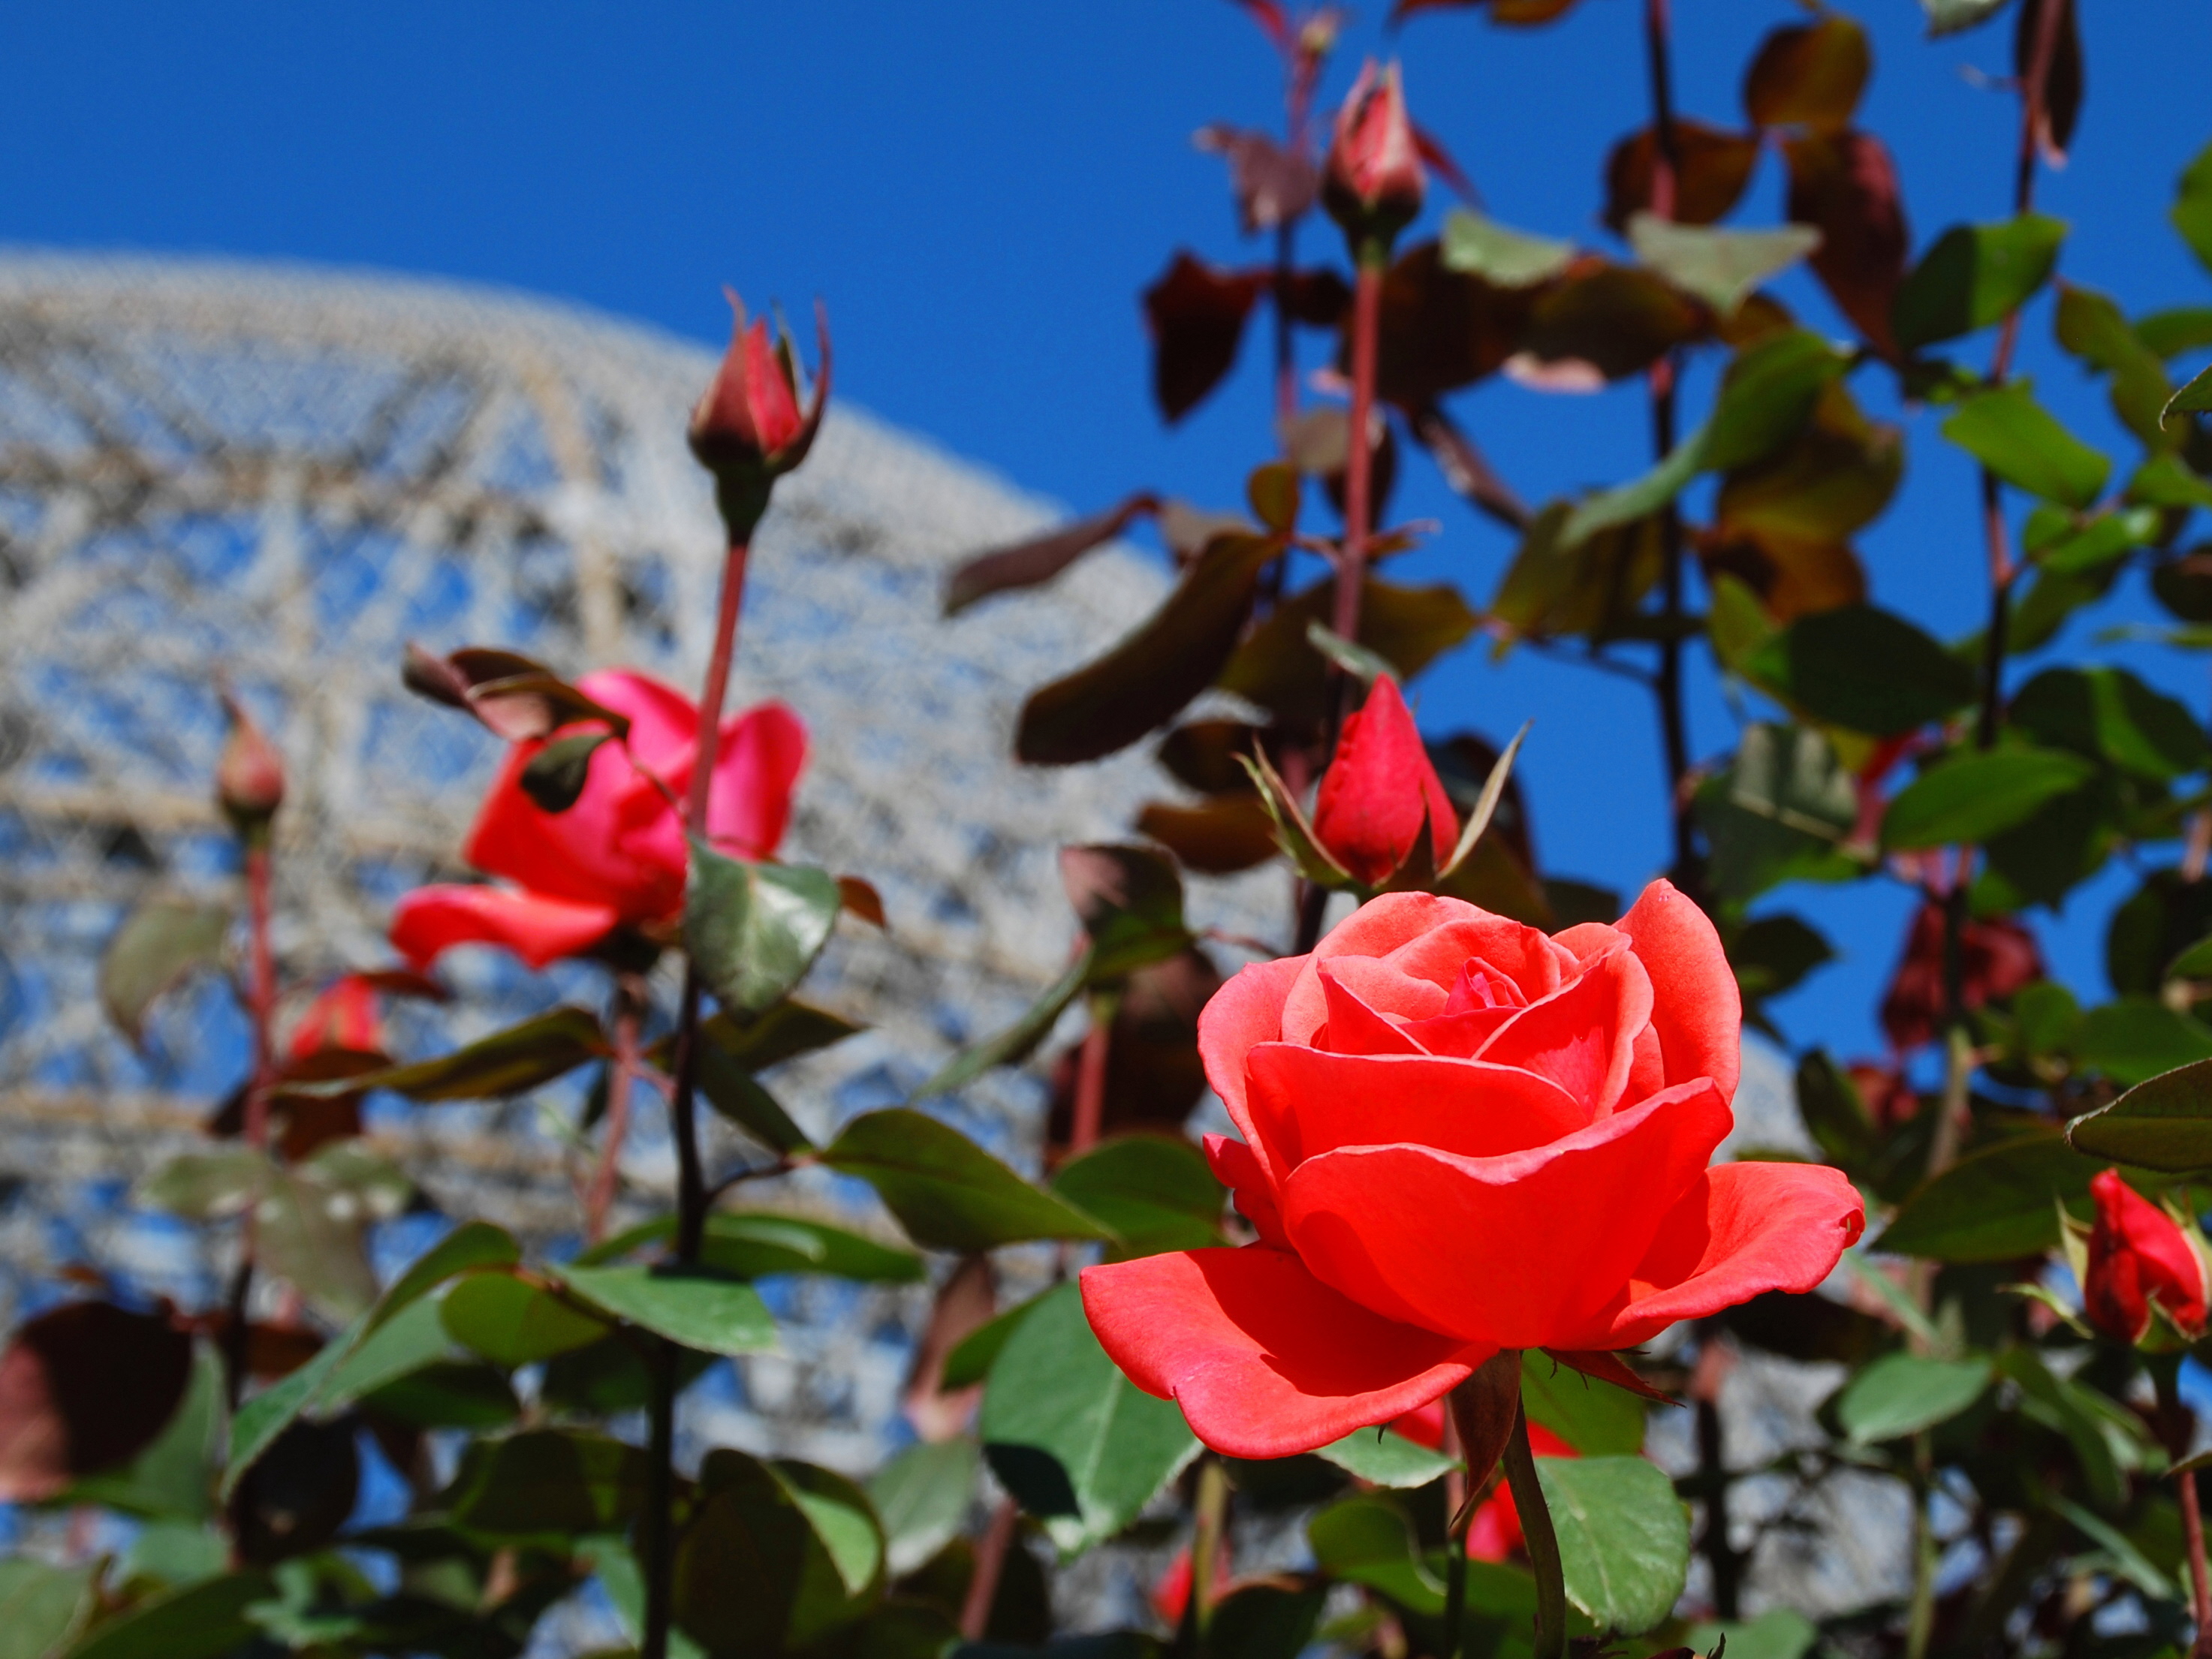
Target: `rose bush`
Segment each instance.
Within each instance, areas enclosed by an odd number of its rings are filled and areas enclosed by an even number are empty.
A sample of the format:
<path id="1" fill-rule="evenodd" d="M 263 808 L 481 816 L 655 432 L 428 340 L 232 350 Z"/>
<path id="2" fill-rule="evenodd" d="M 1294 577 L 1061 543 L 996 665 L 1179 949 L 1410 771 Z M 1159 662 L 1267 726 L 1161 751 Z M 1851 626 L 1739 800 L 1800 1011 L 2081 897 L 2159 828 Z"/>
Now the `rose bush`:
<path id="1" fill-rule="evenodd" d="M 463 854 L 472 866 L 514 885 L 435 884 L 407 894 L 396 908 L 390 939 L 418 969 L 455 945 L 484 942 L 506 947 L 534 968 L 592 947 L 619 927 L 654 929 L 681 915 L 688 859 L 680 802 L 690 783 L 699 726 L 696 708 L 684 694 L 644 674 L 617 671 L 586 675 L 577 684 L 591 699 L 630 720 L 627 741 L 605 743 L 591 756 L 583 791 L 568 810 L 556 814 L 542 809 L 521 786 L 524 770 L 545 745 L 536 739 L 512 745 L 466 841 Z M 788 823 L 793 791 L 806 756 L 806 732 L 796 714 L 781 703 L 767 702 L 728 718 L 720 726 L 708 806 L 709 839 L 722 851 L 754 860 L 774 855 Z"/>
<path id="2" fill-rule="evenodd" d="M 1743 1163 L 1707 1167 L 1733 1121 L 1741 1013 L 1737 988 L 1711 921 L 1664 881 L 1653 883 L 1617 925 L 1577 925 L 1554 937 L 1451 898 L 1407 892 L 1373 899 L 1322 939 L 1313 953 L 1246 967 L 1206 1006 L 1199 1036 L 1208 1076 L 1244 1138 L 1208 1137 L 1208 1158 L 1261 1237 L 1255 1244 L 1157 1255 L 1086 1269 L 1080 1282 L 1088 1315 L 1103 1347 L 1140 1388 L 1177 1401 L 1201 1440 L 1230 1455 L 1267 1458 L 1306 1450 L 1437 1398 L 1499 1350 L 1615 1351 L 1768 1290 L 1808 1291 L 1827 1274 L 1864 1224 L 1861 1198 L 1840 1171 L 1813 1164 Z"/>

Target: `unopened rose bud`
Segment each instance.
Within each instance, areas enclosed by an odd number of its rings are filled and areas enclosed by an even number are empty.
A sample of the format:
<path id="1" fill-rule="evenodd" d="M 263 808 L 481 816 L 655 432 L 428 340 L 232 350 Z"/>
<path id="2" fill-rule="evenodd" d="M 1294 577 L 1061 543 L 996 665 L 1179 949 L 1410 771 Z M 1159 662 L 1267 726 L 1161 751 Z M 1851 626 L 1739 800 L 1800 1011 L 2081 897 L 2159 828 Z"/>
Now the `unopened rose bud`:
<path id="1" fill-rule="evenodd" d="M 830 352 L 825 319 L 817 313 L 818 365 L 809 407 L 802 413 L 799 404 L 794 354 L 787 334 L 773 339 L 765 319 L 747 325 L 742 302 L 730 292 L 734 317 L 732 341 L 716 374 L 694 409 L 687 436 L 695 456 L 716 477 L 718 502 L 732 540 L 745 539 L 765 510 L 774 480 L 802 463 L 819 428 L 830 383 Z"/>
<path id="2" fill-rule="evenodd" d="M 1435 860 L 1447 858 L 1460 834 L 1456 815 L 1395 683 L 1385 676 L 1376 680 L 1364 706 L 1345 720 L 1335 756 L 1320 782 L 1313 820 L 1314 836 L 1337 862 L 1357 878 L 1372 887 L 1386 883 L 1412 856 L 1425 822 Z"/>
<path id="3" fill-rule="evenodd" d="M 1383 248 L 1420 212 L 1425 179 L 1419 148 L 1404 101 L 1398 66 L 1395 62 L 1379 72 L 1370 59 L 1338 114 L 1326 164 L 1323 198 L 1325 206 L 1363 258 L 1369 245 L 1379 243 Z"/>
<path id="4" fill-rule="evenodd" d="M 231 728 L 215 771 L 216 800 L 240 835 L 251 838 L 265 835 L 270 823 L 282 804 L 286 787 L 282 757 L 239 702 L 227 692 L 222 699 Z"/>
<path id="5" fill-rule="evenodd" d="M 2094 1177 L 2090 1186 L 2098 1214 L 2088 1240 L 2082 1292 L 2084 1315 L 2101 1333 L 2130 1346 L 2141 1343 L 2152 1333 L 2154 1307 L 2163 1313 L 2183 1343 L 2203 1335 L 2207 1323 L 2207 1273 L 2198 1244 L 2174 1218 L 2128 1187 L 2115 1170 L 2108 1170 Z"/>

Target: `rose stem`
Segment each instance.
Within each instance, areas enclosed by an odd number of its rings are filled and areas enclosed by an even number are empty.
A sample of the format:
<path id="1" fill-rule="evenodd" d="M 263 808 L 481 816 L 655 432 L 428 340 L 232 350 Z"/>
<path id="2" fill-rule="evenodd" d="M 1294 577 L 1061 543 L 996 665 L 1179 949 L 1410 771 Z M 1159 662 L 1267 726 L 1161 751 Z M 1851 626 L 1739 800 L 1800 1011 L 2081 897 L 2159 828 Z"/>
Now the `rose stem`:
<path id="1" fill-rule="evenodd" d="M 2174 1480 L 2183 1524 L 2185 1553 L 2190 1573 L 2192 1611 L 2197 1628 L 2191 1650 L 2191 1659 L 2212 1659 L 2212 1576 L 2209 1574 L 2196 1470 L 2191 1469 L 2176 1474 Z M 2180 1399 L 2178 1387 L 2179 1356 L 2154 1356 L 2148 1363 L 2155 1389 L 2160 1431 L 2171 1458 L 2177 1464 L 2188 1455 L 2194 1425 L 2191 1415 Z"/>
<path id="2" fill-rule="evenodd" d="M 1332 628 L 1343 639 L 1357 642 L 1371 514 L 1372 450 L 1367 436 L 1373 418 L 1379 325 L 1380 289 L 1389 256 L 1389 244 L 1380 237 L 1368 237 L 1359 249 L 1355 282 L 1352 347 L 1352 386 L 1346 469 L 1344 532 L 1334 592 Z M 1349 678 L 1336 670 L 1340 687 L 1339 719 L 1349 695 Z"/>
<path id="3" fill-rule="evenodd" d="M 1018 1508 L 1011 1498 L 1003 1498 L 994 1511 L 986 1535 L 976 1553 L 974 1568 L 963 1601 L 960 1626 L 963 1641 L 979 1642 L 986 1633 L 1006 1556 L 1014 1540 Z"/>
<path id="4" fill-rule="evenodd" d="M 1207 1454 L 1202 1456 L 1197 1471 L 1191 1559 L 1190 1589 L 1185 1622 L 1193 1637 L 1188 1650 L 1201 1652 L 1217 1589 L 1215 1570 L 1226 1534 L 1230 1491 L 1225 1468 L 1218 1459 Z"/>
<path id="5" fill-rule="evenodd" d="M 1524 1407 L 1516 1406 L 1512 1429 L 1502 1457 L 1505 1476 L 1515 1501 L 1536 1584 L 1537 1601 L 1533 1659 L 1561 1659 L 1565 1650 L 1565 1600 L 1562 1565 L 1556 1534 L 1530 1447 Z M 1456 1632 L 1447 1632 L 1447 1644 L 1456 1644 Z"/>
<path id="6" fill-rule="evenodd" d="M 1925 1659 L 1933 1632 L 1936 1597 L 1936 1576 L 1940 1559 L 1929 1512 L 1932 1452 L 1929 1433 L 1923 1430 L 1914 1437 L 1914 1465 L 1910 1486 L 1913 1504 L 1913 1582 L 1909 1607 L 1905 1651 L 1907 1659 Z"/>
<path id="7" fill-rule="evenodd" d="M 273 878 L 270 823 L 265 820 L 242 832 L 244 869 L 248 902 L 250 979 L 245 1001 L 252 1031 L 252 1068 L 243 1107 L 243 1136 L 250 1148 L 267 1152 L 270 1097 L 275 1080 L 273 1025 L 277 994 L 271 937 Z M 257 1231 L 254 1211 L 249 1206 L 240 1223 L 240 1255 L 228 1291 L 228 1316 L 223 1342 L 228 1402 L 235 1410 L 246 1382 L 249 1350 L 247 1312 L 257 1256 Z"/>
<path id="8" fill-rule="evenodd" d="M 658 1338 L 654 1346 L 653 1383 L 649 1402 L 648 1486 L 641 1522 L 647 1597 L 639 1659 L 666 1659 L 672 1612 L 672 1528 L 674 1428 L 678 1351 L 674 1343 Z M 678 1165 L 676 1260 L 688 1265 L 696 1261 L 705 1224 L 707 1197 L 696 1122 L 696 1049 L 702 988 L 695 963 L 687 959 L 675 1048 L 675 1075 L 670 1109 Z M 702 696 L 685 817 L 686 831 L 696 840 L 706 838 L 708 802 L 747 568 L 749 541 L 732 538 L 726 552 L 713 646 Z"/>
<path id="9" fill-rule="evenodd" d="M 604 1237 L 611 1206 L 619 1178 L 619 1162 L 629 1125 L 644 994 L 643 982 L 632 975 L 617 975 L 613 1011 L 614 1054 L 608 1072 L 605 1126 L 602 1146 L 586 1199 L 585 1233 L 586 1244 L 597 1244 Z"/>
<path id="10" fill-rule="evenodd" d="M 1668 775 L 1668 798 L 1674 854 L 1672 878 L 1693 897 L 1705 902 L 1692 836 L 1686 783 L 1690 762 L 1683 685 L 1683 529 L 1678 507 L 1671 499 L 1661 510 L 1662 621 L 1657 670 L 1652 679 Z M 1662 220 L 1674 218 L 1678 191 L 1680 153 L 1672 95 L 1668 0 L 1646 0 L 1644 21 L 1652 112 L 1653 150 L 1649 210 Z M 1662 461 L 1676 447 L 1678 360 L 1672 351 L 1651 365 L 1649 378 L 1655 457 Z"/>
<path id="11" fill-rule="evenodd" d="M 1962 939 L 1967 912 L 1971 849 L 1963 849 L 1945 907 L 1945 981 L 1948 1022 L 1954 1034 L 1948 1049 L 1943 1113 L 1928 1167 L 1931 1178 L 1947 1166 L 1965 1132 L 1972 1056 L 1965 1008 Z M 1996 744 L 2002 722 L 2002 672 L 2009 627 L 2009 593 L 2018 572 L 2009 550 L 1999 479 L 1985 465 L 1978 471 L 1980 509 L 1990 588 L 1989 618 L 1982 647 L 1982 684 L 1975 732 L 1976 747 L 1986 750 Z M 2063 0 L 2045 0 L 2039 13 L 2037 33 L 2027 70 L 2020 83 L 2021 125 L 2014 167 L 2014 210 L 2016 217 L 2031 210 L 2036 175 L 2037 136 L 2045 107 L 2045 93 L 2056 46 Z M 2016 303 L 2001 324 L 1987 379 L 1990 386 L 2005 382 L 2019 335 L 2020 309 Z"/>

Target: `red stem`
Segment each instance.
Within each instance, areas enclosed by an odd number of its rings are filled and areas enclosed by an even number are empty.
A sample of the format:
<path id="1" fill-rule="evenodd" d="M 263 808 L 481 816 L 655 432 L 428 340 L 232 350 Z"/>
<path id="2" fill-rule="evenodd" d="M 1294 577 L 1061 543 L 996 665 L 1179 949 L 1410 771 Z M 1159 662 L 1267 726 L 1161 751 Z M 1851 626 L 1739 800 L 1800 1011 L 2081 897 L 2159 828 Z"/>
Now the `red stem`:
<path id="1" fill-rule="evenodd" d="M 2196 1471 L 2185 1471 L 2176 1480 L 2185 1537 L 2185 1553 L 2190 1573 L 2193 1613 L 2197 1627 L 2191 1648 L 2192 1659 L 2206 1659 L 2212 1655 L 2212 1583 L 2208 1583 L 2205 1546 Z"/>
<path id="2" fill-rule="evenodd" d="M 252 1029 L 253 1067 L 244 1111 L 244 1134 L 248 1144 L 258 1151 L 267 1146 L 270 1098 L 275 1079 L 273 1024 L 277 996 L 271 938 L 272 891 L 271 857 L 264 829 L 258 842 L 249 843 L 245 852 L 245 872 L 248 895 L 251 974 L 247 1008 Z"/>
<path id="3" fill-rule="evenodd" d="M 600 1152 L 586 1195 L 585 1228 L 586 1244 L 596 1244 L 604 1237 L 610 1210 L 619 1180 L 619 1163 L 629 1122 L 633 1084 L 638 1065 L 641 1001 L 626 975 L 617 987 L 613 1020 L 614 1052 L 608 1073 L 605 1125 Z"/>
<path id="4" fill-rule="evenodd" d="M 971 1643 L 980 1641 L 987 1630 L 1006 1553 L 1013 1542 L 1018 1510 L 1013 1498 L 1002 1498 L 993 1514 L 988 1530 L 977 1552 L 974 1567 L 963 1602 L 960 1626 L 963 1639 Z"/>
<path id="5" fill-rule="evenodd" d="M 1111 1024 L 1094 1008 L 1092 1024 L 1085 1036 L 1079 1057 L 1071 1142 L 1071 1157 L 1080 1157 L 1097 1145 L 1102 1128 Z"/>
<path id="6" fill-rule="evenodd" d="M 1361 250 L 1356 278 L 1352 343 L 1352 386 L 1345 488 L 1345 527 L 1336 582 L 1332 627 L 1340 637 L 1355 642 L 1358 638 L 1368 541 L 1371 529 L 1371 448 L 1368 437 L 1374 410 L 1381 285 L 1388 249 L 1372 243 Z"/>

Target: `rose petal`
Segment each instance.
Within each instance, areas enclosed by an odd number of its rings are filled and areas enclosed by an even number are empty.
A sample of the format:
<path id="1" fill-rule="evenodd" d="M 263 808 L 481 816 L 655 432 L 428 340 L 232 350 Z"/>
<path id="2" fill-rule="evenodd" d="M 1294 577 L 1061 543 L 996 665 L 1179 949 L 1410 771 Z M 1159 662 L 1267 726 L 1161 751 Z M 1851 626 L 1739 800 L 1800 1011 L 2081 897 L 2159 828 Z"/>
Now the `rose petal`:
<path id="1" fill-rule="evenodd" d="M 1601 923 L 1581 923 L 1569 927 L 1551 937 L 1553 945 L 1566 953 L 1579 965 L 1584 965 L 1611 950 L 1628 942 L 1628 936 L 1614 927 Z"/>
<path id="2" fill-rule="evenodd" d="M 1542 1146 L 1587 1128 L 1589 1112 L 1557 1085 L 1531 1073 L 1483 1062 L 1419 1054 L 1338 1054 L 1289 1043 L 1255 1047 L 1248 1058 L 1249 1109 L 1272 1152 L 1279 1184 L 1305 1160 L 1343 1147 L 1400 1145 L 1431 1148 L 1469 1158 L 1491 1158 Z"/>
<path id="3" fill-rule="evenodd" d="M 1632 939 L 1635 953 L 1650 977 L 1655 999 L 1651 1023 L 1659 1036 L 1669 1084 L 1679 1085 L 1698 1077 L 1711 1077 L 1724 1098 L 1733 1100 L 1741 1068 L 1741 1001 L 1736 981 L 1711 922 L 1694 903 L 1664 879 L 1651 882 L 1618 926 Z"/>
<path id="4" fill-rule="evenodd" d="M 445 951 L 459 944 L 489 944 L 506 947 L 534 969 L 583 950 L 605 936 L 621 920 L 610 907 L 574 903 L 539 895 L 475 885 L 431 885 L 408 893 L 396 905 L 389 937 L 393 945 L 417 969 L 427 968 Z"/>
<path id="5" fill-rule="evenodd" d="M 1389 953 L 1386 959 L 1404 972 L 1431 980 L 1450 991 L 1462 983 L 1471 963 L 1513 984 L 1524 1004 L 1558 988 L 1578 967 L 1575 959 L 1540 931 L 1506 918 L 1477 911 L 1474 917 L 1455 921 L 1413 940 Z"/>
<path id="6" fill-rule="evenodd" d="M 754 860 L 773 856 L 788 826 L 793 791 L 808 752 L 807 729 L 794 713 L 781 702 L 765 702 L 726 722 L 721 730 L 708 799 L 708 822 L 711 838 L 720 849 Z"/>
<path id="7" fill-rule="evenodd" d="M 1442 1006 L 1443 994 L 1425 981 L 1408 979 L 1380 963 L 1366 958 L 1336 958 L 1318 969 L 1328 1017 L 1311 1037 L 1315 1044 L 1337 1053 L 1420 1053 L 1420 1044 L 1404 1036 L 1387 1016 L 1395 1014 L 1405 1018 L 1425 1018 Z"/>
<path id="8" fill-rule="evenodd" d="M 1274 1182 L 1273 1164 L 1253 1123 L 1246 1103 L 1246 1055 L 1255 1044 L 1279 1040 L 1281 1012 L 1287 991 L 1307 964 L 1307 957 L 1291 957 L 1248 964 L 1223 985 L 1205 1005 L 1198 1021 L 1198 1048 L 1206 1075 L 1271 1182 Z"/>
<path id="9" fill-rule="evenodd" d="M 1733 1124 L 1725 1101 L 1702 1079 L 1544 1145 L 1498 1157 L 1465 1157 L 1414 1145 L 1346 1146 L 1308 1158 L 1278 1187 L 1285 1231 L 1308 1267 L 1322 1280 L 1379 1314 L 1464 1339 L 1510 1347 L 1586 1347 L 1589 1325 L 1613 1304 L 1677 1202 L 1700 1182 L 1712 1151 Z M 1437 1063 L 1382 1059 L 1352 1063 L 1370 1068 Z M 1306 1131 L 1311 1103 L 1301 1101 L 1300 1129 Z"/>
<path id="10" fill-rule="evenodd" d="M 1317 976 L 1317 963 L 1336 957 L 1382 957 L 1429 933 L 1454 922 L 1473 920 L 1500 921 L 1466 902 L 1416 891 L 1384 894 L 1364 904 L 1322 939 L 1310 956 L 1285 959 L 1297 968 L 1286 995 L 1280 1000 L 1279 1035 L 1291 1041 L 1305 1042 L 1327 1018 Z M 1452 980 L 1448 975 L 1437 982 L 1448 988 Z"/>
<path id="11" fill-rule="evenodd" d="M 1445 1015 L 1525 1007 L 1530 1000 L 1516 982 L 1479 957 L 1464 963 L 1446 1002 Z"/>
<path id="12" fill-rule="evenodd" d="M 1608 954 L 1593 961 L 1578 978 L 1508 1020 L 1477 1054 L 1479 1059 L 1531 1072 L 1553 1080 L 1582 1105 L 1587 1120 L 1607 1115 L 1624 1099 L 1630 1084 L 1637 1037 L 1649 1027 L 1654 999 L 1648 975 L 1623 941 Z"/>
<path id="13" fill-rule="evenodd" d="M 684 872 L 680 827 L 675 811 L 651 788 L 620 743 L 604 743 L 589 759 L 584 788 L 572 805 L 559 815 L 543 811 L 520 787 L 522 771 L 544 744 L 528 741 L 511 746 L 484 799 L 464 848 L 464 855 L 476 868 L 506 878 L 532 892 L 574 902 L 611 906 L 625 921 L 650 921 L 669 915 L 681 903 Z M 674 830 L 674 840 L 656 845 L 649 832 L 659 822 Z"/>
<path id="14" fill-rule="evenodd" d="M 1230 1188 L 1237 1209 L 1267 1243 L 1287 1249 L 1273 1186 L 1250 1146 L 1245 1142 L 1210 1132 L 1203 1137 L 1203 1148 L 1211 1170 L 1218 1181 Z"/>
<path id="15" fill-rule="evenodd" d="M 1231 1455 L 1267 1459 L 1301 1453 L 1423 1405 L 1463 1381 L 1492 1351 L 1383 1319 L 1322 1284 L 1289 1252 L 1257 1245 L 1168 1254 L 1085 1269 L 1079 1280 L 1086 1314 L 1104 1350 L 1139 1389 L 1177 1402 L 1194 1431 L 1206 1445 Z"/>
<path id="16" fill-rule="evenodd" d="M 628 717 L 631 723 L 627 742 L 638 763 L 665 776 L 688 767 L 696 738 L 698 719 L 696 703 L 684 692 L 652 676 L 629 670 L 606 670 L 584 675 L 575 684 L 592 700 Z"/>
<path id="17" fill-rule="evenodd" d="M 1641 1344 L 1674 1322 L 1715 1313 L 1769 1290 L 1808 1292 L 1822 1281 L 1864 1229 L 1864 1204 L 1842 1172 L 1823 1165 L 1740 1162 L 1713 1168 L 1665 1218 L 1645 1257 L 1633 1271 L 1624 1301 L 1601 1334 L 1588 1340 L 1553 1346 L 1613 1349 Z"/>

